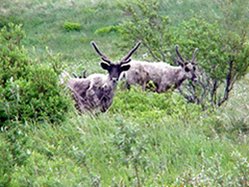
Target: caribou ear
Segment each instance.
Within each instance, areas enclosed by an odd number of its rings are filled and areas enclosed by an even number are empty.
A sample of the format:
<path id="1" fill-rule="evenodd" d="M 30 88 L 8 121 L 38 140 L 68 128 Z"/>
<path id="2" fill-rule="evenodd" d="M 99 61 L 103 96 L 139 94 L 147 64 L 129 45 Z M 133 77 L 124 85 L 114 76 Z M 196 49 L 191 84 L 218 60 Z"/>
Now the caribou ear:
<path id="1" fill-rule="evenodd" d="M 184 67 L 184 64 L 180 62 L 177 63 L 182 67 Z"/>
<path id="2" fill-rule="evenodd" d="M 105 62 L 101 62 L 100 64 L 103 69 L 105 70 L 109 70 L 110 66 L 110 64 Z"/>
<path id="3" fill-rule="evenodd" d="M 121 67 L 121 71 L 128 71 L 130 69 L 130 65 L 128 64 L 123 64 Z"/>

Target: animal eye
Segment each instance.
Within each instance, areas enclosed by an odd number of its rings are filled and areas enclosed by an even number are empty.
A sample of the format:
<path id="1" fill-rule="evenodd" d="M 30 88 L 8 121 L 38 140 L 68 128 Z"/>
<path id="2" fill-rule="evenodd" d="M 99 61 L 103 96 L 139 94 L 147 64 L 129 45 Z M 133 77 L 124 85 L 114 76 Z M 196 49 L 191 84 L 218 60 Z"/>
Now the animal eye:
<path id="1" fill-rule="evenodd" d="M 191 70 L 187 67 L 185 67 L 185 71 L 188 72 Z"/>
<path id="2" fill-rule="evenodd" d="M 194 72 L 196 69 L 196 67 L 193 67 Z"/>

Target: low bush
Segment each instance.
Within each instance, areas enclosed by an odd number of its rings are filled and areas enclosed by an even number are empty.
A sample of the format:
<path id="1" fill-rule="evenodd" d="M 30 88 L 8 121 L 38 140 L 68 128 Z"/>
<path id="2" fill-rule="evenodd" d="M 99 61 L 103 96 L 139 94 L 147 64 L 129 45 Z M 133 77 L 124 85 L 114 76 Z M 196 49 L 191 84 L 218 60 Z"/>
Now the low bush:
<path id="1" fill-rule="evenodd" d="M 66 31 L 78 31 L 82 28 L 81 27 L 80 23 L 72 22 L 70 22 L 66 21 L 63 26 Z"/>
<path id="2" fill-rule="evenodd" d="M 24 32 L 22 30 L 20 25 L 9 24 L 8 26 L 0 30 L 0 80 L 0 119 L 3 123 L 0 126 L 10 126 L 15 121 L 35 120 L 42 121 L 46 120 L 50 122 L 58 122 L 63 120 L 66 112 L 68 111 L 70 105 L 68 97 L 64 93 L 59 84 L 58 78 L 58 74 L 60 71 L 55 69 L 56 66 L 52 66 L 36 63 L 29 59 L 26 51 L 21 45 L 21 41 L 24 36 Z M 52 64 L 56 64 L 53 61 Z"/>
<path id="3" fill-rule="evenodd" d="M 102 27 L 96 30 L 95 33 L 96 34 L 101 35 L 108 34 L 112 32 L 116 33 L 114 32 L 120 32 L 120 28 L 119 30 L 120 27 L 115 25 L 111 25 L 109 26 Z"/>
<path id="4" fill-rule="evenodd" d="M 132 89 L 128 91 L 118 89 L 116 93 L 113 104 L 110 110 L 111 113 L 122 113 L 122 115 L 129 117 L 133 117 L 138 120 L 147 122 L 156 121 L 161 121 L 165 118 L 177 118 L 175 119 L 181 118 L 187 120 L 192 119 L 199 116 L 201 112 L 201 107 L 197 105 L 188 103 L 182 96 L 176 93 L 172 92 L 168 92 L 163 94 L 159 94 L 151 92 L 144 92 L 141 90 L 132 87 Z M 191 113 L 193 115 L 188 115 Z"/>

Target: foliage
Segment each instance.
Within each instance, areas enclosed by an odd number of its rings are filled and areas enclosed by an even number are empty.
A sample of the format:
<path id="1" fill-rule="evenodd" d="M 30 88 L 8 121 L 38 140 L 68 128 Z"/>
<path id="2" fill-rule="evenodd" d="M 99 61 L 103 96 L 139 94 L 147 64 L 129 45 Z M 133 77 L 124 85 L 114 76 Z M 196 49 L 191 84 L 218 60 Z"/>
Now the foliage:
<path id="1" fill-rule="evenodd" d="M 247 35 L 244 26 L 237 24 L 237 27 L 241 27 L 244 34 L 240 36 L 238 33 L 225 29 L 216 23 L 210 23 L 203 19 L 192 18 L 191 20 L 183 22 L 178 27 L 174 27 L 169 24 L 169 18 L 160 14 L 160 3 L 157 1 L 146 2 L 142 0 L 138 0 L 137 3 L 127 5 L 124 12 L 130 12 L 130 20 L 123 23 L 122 28 L 124 39 L 129 41 L 138 39 L 142 40 L 145 47 L 154 60 L 160 60 L 165 61 L 176 56 L 169 52 L 174 51 L 174 47 L 177 43 L 183 52 L 182 56 L 188 59 L 195 48 L 199 48 L 198 61 L 200 74 L 198 84 L 195 85 L 191 82 L 186 85 L 186 90 L 180 90 L 184 97 L 185 97 L 191 102 L 201 104 L 204 108 L 209 105 L 216 106 L 220 106 L 227 100 L 235 82 L 245 75 L 246 71 L 249 66 L 249 48 Z"/>
<path id="2" fill-rule="evenodd" d="M 247 160 L 247 158 L 243 157 L 240 153 L 236 152 L 232 152 L 231 157 L 232 159 L 236 159 L 236 161 L 234 165 L 232 170 L 235 170 L 239 173 L 233 172 L 226 172 L 225 174 L 221 166 L 222 159 L 222 155 L 217 154 L 211 158 L 204 158 L 203 161 L 202 165 L 200 166 L 201 170 L 199 172 L 193 171 L 187 171 L 180 176 L 177 180 L 176 184 L 180 185 L 195 186 L 240 186 L 244 187 L 248 185 L 248 179 L 247 174 L 249 171 L 249 163 Z"/>
<path id="3" fill-rule="evenodd" d="M 95 31 L 95 34 L 101 35 L 106 34 L 108 34 L 112 32 L 121 32 L 119 30 L 119 26 L 111 25 L 112 26 L 108 26 L 100 28 Z"/>
<path id="4" fill-rule="evenodd" d="M 170 31 L 170 22 L 169 17 L 159 14 L 160 2 L 156 0 L 151 1 L 139 0 L 133 3 L 125 4 L 123 8 L 125 14 L 129 15 L 130 19 L 124 22 L 121 26 L 120 31 L 122 35 L 124 41 L 128 41 L 128 43 L 133 43 L 138 40 L 142 41 L 143 46 L 146 48 L 150 56 L 152 56 L 154 60 L 158 61 L 163 60 L 161 61 L 166 61 L 170 54 L 170 49 L 172 42 L 172 34 Z"/>
<path id="5" fill-rule="evenodd" d="M 0 32 L 1 49 L 0 56 L 0 75 L 1 79 L 0 90 L 1 99 L 0 112 L 1 110 L 0 118 L 4 125 L 12 125 L 14 121 L 35 120 L 41 121 L 46 120 L 53 122 L 58 122 L 64 119 L 65 113 L 69 108 L 69 100 L 66 95 L 63 95 L 62 89 L 58 83 L 58 76 L 56 70 L 48 65 L 40 64 L 36 64 L 29 59 L 25 50 L 21 45 L 21 41 L 24 35 L 20 25 L 9 24 L 8 27 L 4 27 Z"/>
<path id="6" fill-rule="evenodd" d="M 10 24 L 9 27 L 5 27 L 1 29 L 0 42 L 1 40 L 1 48 L 0 52 L 1 58 L 1 65 L 0 72 L 1 85 L 5 86 L 5 85 L 10 78 L 13 77 L 13 79 L 18 79 L 21 77 L 26 75 L 28 71 L 27 72 L 28 65 L 29 67 L 30 62 L 25 51 L 22 47 L 20 42 L 24 36 L 24 33 L 21 28 L 21 25 L 17 26 L 19 25 Z"/>
<path id="7" fill-rule="evenodd" d="M 247 160 L 248 149 L 242 148 L 247 146 L 248 142 L 232 141 L 222 137 L 222 131 L 217 132 L 221 137 L 207 136 L 214 133 L 213 129 L 207 127 L 207 131 L 203 131 L 203 126 L 210 125 L 210 123 L 205 124 L 203 120 L 210 120 L 212 116 L 203 117 L 203 113 L 199 116 L 191 113 L 188 115 L 195 116 L 195 120 L 185 121 L 180 114 L 174 119 L 169 116 L 161 120 L 136 120 L 132 117 L 122 117 L 121 113 L 112 115 L 107 114 L 96 117 L 86 116 L 74 116 L 59 126 L 53 126 L 44 124 L 28 123 L 0 134 L 0 158 L 7 158 L 1 162 L 0 171 L 5 174 L 0 176 L 1 184 L 10 185 L 57 185 L 68 186 L 85 185 L 89 186 L 99 185 L 103 186 L 120 185 L 130 186 L 135 185 L 145 186 L 170 185 L 197 185 L 213 186 L 222 182 L 226 186 L 230 184 L 238 184 L 246 181 L 248 169 Z"/>
<path id="8" fill-rule="evenodd" d="M 81 27 L 80 23 L 70 22 L 66 21 L 66 23 L 65 21 L 63 26 L 66 31 L 78 31 L 82 28 Z"/>
<path id="9" fill-rule="evenodd" d="M 248 9 L 249 3 L 248 1 L 238 0 L 226 0 L 220 1 L 222 0 L 217 0 L 215 3 L 215 4 L 218 8 L 218 9 L 221 13 L 221 15 L 218 19 L 221 25 L 224 29 L 228 31 L 232 31 L 238 33 L 243 39 L 246 35 L 248 36 L 249 21 L 248 18 L 249 14 Z"/>
<path id="10" fill-rule="evenodd" d="M 186 120 L 186 121 L 191 119 L 191 116 L 189 116 L 189 113 L 196 115 L 200 114 L 201 110 L 199 106 L 187 103 L 183 97 L 179 95 L 172 92 L 165 93 L 163 94 L 159 94 L 151 92 L 144 92 L 141 90 L 132 87 L 132 89 L 128 91 L 130 92 L 118 90 L 114 98 L 114 102 L 110 110 L 111 113 L 122 113 L 124 116 L 131 117 L 131 116 L 140 121 L 148 122 L 148 124 L 151 120 L 156 121 L 160 121 L 166 117 L 177 118 L 181 118 Z"/>
<path id="11" fill-rule="evenodd" d="M 0 165 L 0 173 L 2 177 L 0 179 L 0 186 L 6 186 L 10 183 L 11 179 L 10 176 L 15 166 L 21 166 L 25 164 L 31 153 L 29 147 L 30 140 L 27 136 L 26 132 L 21 128 L 15 128 L 19 125 L 16 124 L 13 128 L 6 133 L 5 130 L 6 135 L 5 137 L 1 136 L 0 151 L 0 158 L 1 156 Z"/>
<path id="12" fill-rule="evenodd" d="M 142 135 L 140 131 L 139 133 L 139 128 L 134 125 L 130 126 L 130 127 L 126 124 L 124 122 L 120 121 L 118 125 L 119 125 L 119 127 L 116 133 L 113 138 L 113 142 L 117 149 L 121 151 L 121 162 L 128 167 L 129 167 L 133 168 L 134 172 L 134 174 L 133 178 L 135 179 L 137 186 L 141 186 L 141 182 L 140 170 L 142 170 L 147 167 L 147 165 L 148 159 L 144 156 L 148 150 L 146 146 L 143 146 L 148 143 L 148 137 L 145 136 L 147 135 Z"/>

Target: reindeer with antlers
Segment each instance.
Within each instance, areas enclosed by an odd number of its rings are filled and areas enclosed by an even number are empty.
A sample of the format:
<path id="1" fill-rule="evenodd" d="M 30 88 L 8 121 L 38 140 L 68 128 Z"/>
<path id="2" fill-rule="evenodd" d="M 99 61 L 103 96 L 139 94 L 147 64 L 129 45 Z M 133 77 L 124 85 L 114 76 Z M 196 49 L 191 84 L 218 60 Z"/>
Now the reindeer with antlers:
<path id="1" fill-rule="evenodd" d="M 100 51 L 95 42 L 91 42 L 93 47 L 102 60 L 100 64 L 103 69 L 108 71 L 108 74 L 92 74 L 85 78 L 70 78 L 67 84 L 73 95 L 73 97 L 76 102 L 76 107 L 81 113 L 86 111 L 93 112 L 98 111 L 105 112 L 111 105 L 113 100 L 115 87 L 116 87 L 121 72 L 126 71 L 130 68 L 129 62 L 131 61 L 131 57 L 133 53 L 137 50 L 141 43 L 142 42 L 138 42 L 135 47 L 131 50 L 129 52 L 120 62 L 115 64 L 105 55 Z"/>
<path id="2" fill-rule="evenodd" d="M 155 84 L 156 88 L 155 92 L 161 93 L 166 91 L 170 88 L 178 88 L 182 84 L 184 80 L 189 79 L 193 81 L 197 81 L 196 70 L 196 65 L 195 60 L 198 49 L 196 48 L 192 56 L 192 60 L 185 60 L 180 54 L 178 50 L 178 46 L 176 46 L 177 62 L 180 66 L 172 66 L 166 63 L 162 62 L 156 62 L 134 61 L 130 62 L 130 69 L 126 72 L 123 73 L 122 78 L 126 78 L 126 85 L 128 88 L 132 85 L 141 85 L 143 90 L 145 90 L 147 82 L 151 81 Z"/>

